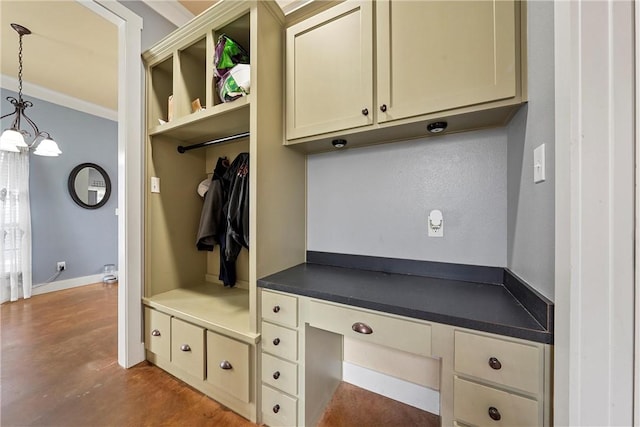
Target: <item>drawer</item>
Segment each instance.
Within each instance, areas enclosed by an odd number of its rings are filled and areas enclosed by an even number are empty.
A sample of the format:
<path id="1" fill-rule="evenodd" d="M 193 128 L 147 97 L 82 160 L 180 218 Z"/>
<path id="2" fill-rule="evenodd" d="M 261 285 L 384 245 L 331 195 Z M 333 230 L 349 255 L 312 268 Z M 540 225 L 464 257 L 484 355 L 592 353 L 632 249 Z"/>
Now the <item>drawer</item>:
<path id="1" fill-rule="evenodd" d="M 543 351 L 541 347 L 513 342 L 460 331 L 455 331 L 455 346 L 454 369 L 458 372 L 500 384 L 536 394 L 541 393 Z"/>
<path id="2" fill-rule="evenodd" d="M 171 318 L 171 334 L 172 338 L 171 343 L 171 360 L 174 365 L 189 374 L 199 379 L 203 380 L 205 371 L 204 367 L 205 341 L 205 330 L 202 328 L 183 321 L 176 318 Z"/>
<path id="3" fill-rule="evenodd" d="M 526 398 L 455 377 L 454 382 L 454 417 L 462 423 L 467 423 L 480 427 L 484 426 L 497 427 L 501 426 L 508 427 L 523 427 L 528 426 L 535 427 L 543 425 L 540 417 L 539 404 L 536 400 Z M 493 416 L 500 419 L 493 419 L 490 415 L 490 411 L 495 411 Z"/>
<path id="4" fill-rule="evenodd" d="M 431 329 L 430 325 L 369 312 L 315 301 L 311 301 L 309 307 L 309 325 L 315 327 L 337 333 L 349 338 L 358 339 L 425 356 L 431 356 Z M 360 326 L 361 332 L 356 332 L 357 327 Z"/>
<path id="5" fill-rule="evenodd" d="M 206 381 L 224 390 L 232 396 L 244 402 L 250 402 L 250 397 L 249 389 L 250 385 L 250 367 L 249 363 L 250 357 L 250 350 L 249 345 L 207 330 L 206 337 L 207 359 L 207 377 Z"/>
<path id="6" fill-rule="evenodd" d="M 262 322 L 262 347 L 263 351 L 267 352 L 280 357 L 293 361 L 297 361 L 297 331 L 288 329 L 280 326 L 270 324 L 266 322 Z"/>
<path id="7" fill-rule="evenodd" d="M 297 374 L 297 364 L 277 358 L 263 352 L 262 357 L 262 381 L 280 390 L 292 395 L 297 395 L 297 390 L 298 379 Z"/>
<path id="8" fill-rule="evenodd" d="M 297 399 L 290 397 L 271 388 L 263 385 L 262 388 L 262 410 L 263 422 L 268 425 L 273 427 L 280 426 L 297 426 Z"/>
<path id="9" fill-rule="evenodd" d="M 168 361 L 170 360 L 171 352 L 171 316 L 148 307 L 145 307 L 145 325 L 144 329 L 145 333 L 144 337 L 145 349 Z"/>
<path id="10" fill-rule="evenodd" d="M 297 326 L 298 318 L 297 299 L 296 297 L 284 295 L 263 290 L 261 307 L 263 319 L 272 322 L 295 328 Z"/>

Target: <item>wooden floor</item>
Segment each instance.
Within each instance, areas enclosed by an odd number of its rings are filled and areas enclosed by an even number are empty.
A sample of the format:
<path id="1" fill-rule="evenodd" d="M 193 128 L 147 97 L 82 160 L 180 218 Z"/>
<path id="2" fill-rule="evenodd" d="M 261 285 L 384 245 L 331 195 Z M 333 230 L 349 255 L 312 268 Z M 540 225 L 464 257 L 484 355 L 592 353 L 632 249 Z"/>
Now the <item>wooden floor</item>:
<path id="1" fill-rule="evenodd" d="M 30 299 L 0 305 L 0 425 L 4 427 L 39 426 L 83 427 L 88 426 L 249 426 L 255 425 L 157 368 L 145 362 L 125 371 L 117 363 L 117 285 L 96 284 L 73 289 L 35 296 Z M 343 383 L 336 394 L 321 423 L 321 427 L 344 426 L 438 426 L 440 420 L 435 416 Z"/>

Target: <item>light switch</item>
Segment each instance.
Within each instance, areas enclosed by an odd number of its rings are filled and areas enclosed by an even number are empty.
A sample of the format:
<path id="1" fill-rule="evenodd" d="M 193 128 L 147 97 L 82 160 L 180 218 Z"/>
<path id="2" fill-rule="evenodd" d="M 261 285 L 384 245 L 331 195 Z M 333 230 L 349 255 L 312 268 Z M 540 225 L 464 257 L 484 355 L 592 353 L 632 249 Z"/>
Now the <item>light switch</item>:
<path id="1" fill-rule="evenodd" d="M 151 192 L 154 193 L 160 193 L 160 181 L 159 177 L 151 177 Z"/>
<path id="2" fill-rule="evenodd" d="M 545 172 L 545 144 L 541 144 L 541 145 L 537 147 L 534 151 L 534 183 L 539 183 L 545 181 L 546 177 Z"/>

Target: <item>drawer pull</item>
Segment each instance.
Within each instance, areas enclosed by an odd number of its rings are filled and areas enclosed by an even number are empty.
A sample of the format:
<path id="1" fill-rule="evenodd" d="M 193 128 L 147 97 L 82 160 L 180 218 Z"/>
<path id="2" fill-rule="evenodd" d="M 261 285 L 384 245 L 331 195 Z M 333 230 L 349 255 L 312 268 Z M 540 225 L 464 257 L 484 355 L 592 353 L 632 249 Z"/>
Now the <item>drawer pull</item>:
<path id="1" fill-rule="evenodd" d="M 222 360 L 224 361 L 220 362 L 220 368 L 224 370 L 228 370 L 232 369 L 232 365 L 226 360 Z"/>
<path id="2" fill-rule="evenodd" d="M 186 352 L 191 351 L 191 349 L 189 345 L 188 344 L 184 344 L 180 346 L 180 350 Z"/>
<path id="3" fill-rule="evenodd" d="M 488 412 L 490 418 L 495 421 L 499 421 L 501 419 L 501 415 L 497 408 L 493 407 L 489 407 Z"/>
<path id="4" fill-rule="evenodd" d="M 380 111 L 384 113 L 385 112 L 387 111 L 387 107 L 386 104 L 382 104 L 380 107 Z"/>
<path id="5" fill-rule="evenodd" d="M 372 328 L 364 323 L 360 322 L 357 322 L 352 325 L 352 330 L 358 333 L 363 334 L 372 334 L 373 332 Z"/>
<path id="6" fill-rule="evenodd" d="M 273 311 L 274 313 L 278 313 L 280 310 L 281 309 L 279 305 L 277 305 L 273 307 Z"/>
<path id="7" fill-rule="evenodd" d="M 275 346 L 279 345 L 280 341 L 280 339 L 279 338 L 275 338 L 273 341 L 273 345 Z"/>
<path id="8" fill-rule="evenodd" d="M 272 409 L 274 413 L 278 413 L 280 409 L 280 405 L 276 404 L 277 405 L 274 405 Z"/>
<path id="9" fill-rule="evenodd" d="M 280 375 L 280 373 L 281 372 L 277 371 L 273 373 L 273 377 L 275 380 L 279 379 Z"/>
<path id="10" fill-rule="evenodd" d="M 489 365 L 492 369 L 496 370 L 500 370 L 502 366 L 500 361 L 496 358 L 495 357 L 491 357 L 488 362 Z"/>
<path id="11" fill-rule="evenodd" d="M 152 329 L 151 335 L 155 337 L 157 337 L 161 336 L 161 334 L 159 330 L 158 329 L 154 329 L 153 331 Z"/>
<path id="12" fill-rule="evenodd" d="M 365 116 L 368 116 L 369 112 L 367 108 L 363 108 L 362 110 L 362 114 Z"/>

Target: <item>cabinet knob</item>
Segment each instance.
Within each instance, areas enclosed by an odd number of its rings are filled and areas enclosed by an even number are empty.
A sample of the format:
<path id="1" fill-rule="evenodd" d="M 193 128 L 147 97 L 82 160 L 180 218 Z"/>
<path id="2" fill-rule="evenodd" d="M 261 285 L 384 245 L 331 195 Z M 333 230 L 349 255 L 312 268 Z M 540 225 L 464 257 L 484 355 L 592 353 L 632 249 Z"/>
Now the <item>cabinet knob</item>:
<path id="1" fill-rule="evenodd" d="M 280 409 L 280 405 L 276 404 L 277 405 L 274 405 L 272 409 L 274 413 L 278 413 Z"/>
<path id="2" fill-rule="evenodd" d="M 161 334 L 159 330 L 158 329 L 154 329 L 151 333 L 152 336 L 157 337 L 161 336 Z"/>
<path id="3" fill-rule="evenodd" d="M 180 346 L 180 350 L 186 352 L 191 351 L 191 349 L 189 345 L 188 344 L 184 344 Z"/>
<path id="4" fill-rule="evenodd" d="M 362 114 L 365 116 L 368 116 L 369 112 L 367 108 L 363 108 L 362 110 Z"/>
<path id="5" fill-rule="evenodd" d="M 281 372 L 277 371 L 273 373 L 273 377 L 275 380 L 279 379 L 280 375 L 280 373 Z"/>
<path id="6" fill-rule="evenodd" d="M 384 113 L 385 112 L 387 111 L 387 107 L 386 104 L 382 104 L 380 107 L 380 111 Z"/>
<path id="7" fill-rule="evenodd" d="M 275 338 L 273 341 L 273 345 L 277 346 L 278 344 L 279 346 L 280 340 L 279 338 Z"/>
<path id="8" fill-rule="evenodd" d="M 490 418 L 495 421 L 499 421 L 501 419 L 501 415 L 497 408 L 493 407 L 489 407 L 488 412 Z"/>
<path id="9" fill-rule="evenodd" d="M 372 334 L 373 332 L 372 328 L 364 323 L 360 322 L 357 322 L 352 325 L 352 330 L 358 333 L 363 334 Z"/>
<path id="10" fill-rule="evenodd" d="M 280 307 L 281 306 L 277 305 L 273 307 L 273 311 L 274 313 L 278 313 L 280 311 Z"/>
<path id="11" fill-rule="evenodd" d="M 491 368 L 495 370 L 500 370 L 502 366 L 500 361 L 496 358 L 495 357 L 491 357 L 490 359 L 489 357 L 488 363 Z"/>
<path id="12" fill-rule="evenodd" d="M 225 360 L 221 361 L 219 367 L 224 370 L 228 370 L 232 369 L 232 366 L 229 361 Z"/>

